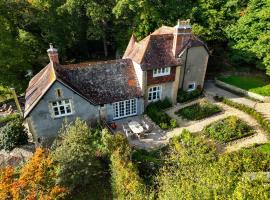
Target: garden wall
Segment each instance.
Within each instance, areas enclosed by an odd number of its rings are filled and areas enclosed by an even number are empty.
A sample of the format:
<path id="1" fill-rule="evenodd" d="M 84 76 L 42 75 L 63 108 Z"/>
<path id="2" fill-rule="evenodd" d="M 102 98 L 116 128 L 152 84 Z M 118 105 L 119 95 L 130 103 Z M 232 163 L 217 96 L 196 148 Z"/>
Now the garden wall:
<path id="1" fill-rule="evenodd" d="M 263 96 L 252 92 L 247 91 L 238 87 L 228 84 L 219 80 L 215 79 L 215 83 L 216 85 L 221 87 L 232 91 L 237 93 L 242 94 L 249 97 L 265 102 L 269 103 L 270 101 L 270 97 Z"/>

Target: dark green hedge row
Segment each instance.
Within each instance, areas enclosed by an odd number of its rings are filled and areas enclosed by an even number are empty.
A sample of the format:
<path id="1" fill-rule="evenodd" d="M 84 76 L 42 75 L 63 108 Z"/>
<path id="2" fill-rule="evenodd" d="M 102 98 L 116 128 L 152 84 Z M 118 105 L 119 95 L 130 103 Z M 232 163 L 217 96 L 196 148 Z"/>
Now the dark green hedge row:
<path id="1" fill-rule="evenodd" d="M 228 105 L 236 108 L 250 115 L 261 125 L 264 130 L 270 134 L 270 125 L 269 123 L 262 114 L 258 112 L 254 109 L 243 104 L 237 103 L 223 97 L 222 102 Z"/>

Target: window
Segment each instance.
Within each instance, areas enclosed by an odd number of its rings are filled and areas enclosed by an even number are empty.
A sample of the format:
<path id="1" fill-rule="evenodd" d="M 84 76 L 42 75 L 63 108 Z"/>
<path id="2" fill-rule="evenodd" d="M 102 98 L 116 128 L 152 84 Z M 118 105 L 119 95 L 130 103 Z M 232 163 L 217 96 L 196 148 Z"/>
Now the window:
<path id="1" fill-rule="evenodd" d="M 157 77 L 161 76 L 170 75 L 170 69 L 172 68 L 169 67 L 165 67 L 167 68 L 158 68 L 153 70 L 153 77 Z"/>
<path id="2" fill-rule="evenodd" d="M 188 91 L 192 91 L 196 89 L 196 87 L 195 89 L 196 85 L 193 81 L 193 83 L 190 83 L 188 86 Z"/>
<path id="3" fill-rule="evenodd" d="M 55 90 L 56 96 L 58 98 L 62 98 L 63 94 L 62 95 L 62 90 L 58 88 L 58 89 Z"/>
<path id="4" fill-rule="evenodd" d="M 113 118 L 116 119 L 117 119 L 134 115 L 138 114 L 137 113 L 137 103 L 136 99 L 129 99 L 131 100 L 127 100 L 113 103 Z"/>
<path id="5" fill-rule="evenodd" d="M 53 111 L 54 118 L 55 117 L 60 117 L 67 116 L 73 114 L 72 110 L 71 101 L 69 100 L 58 100 L 60 101 L 55 101 L 51 103 Z"/>
<path id="6" fill-rule="evenodd" d="M 160 99 L 161 97 L 161 86 L 156 86 L 149 88 L 148 95 L 148 101 L 150 102 L 152 101 L 156 101 Z"/>

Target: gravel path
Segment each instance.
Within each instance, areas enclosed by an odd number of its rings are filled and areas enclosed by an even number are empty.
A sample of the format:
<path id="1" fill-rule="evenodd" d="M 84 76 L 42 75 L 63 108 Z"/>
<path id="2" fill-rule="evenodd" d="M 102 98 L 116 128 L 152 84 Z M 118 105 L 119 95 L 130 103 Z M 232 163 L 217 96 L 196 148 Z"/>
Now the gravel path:
<path id="1" fill-rule="evenodd" d="M 221 152 L 229 152 L 238 150 L 244 147 L 248 147 L 256 143 L 260 143 L 260 144 L 268 142 L 268 136 L 256 121 L 249 115 L 237 109 L 231 107 L 219 102 L 214 102 L 211 96 L 207 95 L 202 101 L 206 99 L 219 106 L 223 109 L 223 112 L 217 114 L 211 117 L 205 119 L 194 121 L 190 121 L 184 120 L 180 117 L 179 117 L 173 113 L 181 108 L 182 108 L 198 102 L 198 100 L 187 104 L 178 105 L 166 111 L 166 113 L 178 121 L 180 127 L 175 129 L 171 131 L 166 134 L 167 138 L 171 138 L 174 136 L 181 134 L 182 130 L 186 129 L 193 133 L 202 131 L 205 126 L 213 122 L 227 117 L 233 115 L 235 115 L 241 119 L 246 122 L 255 129 L 256 133 L 252 136 L 246 138 L 240 139 L 226 145 L 220 145 L 224 147 L 222 147 Z"/>
<path id="2" fill-rule="evenodd" d="M 266 120 L 267 118 L 270 123 L 270 103 L 262 103 L 253 101 L 244 97 L 241 97 L 237 95 L 225 90 L 218 87 L 213 83 L 215 82 L 208 81 L 205 85 L 205 90 L 206 94 L 212 95 L 212 96 L 216 95 L 225 97 L 237 103 L 240 103 L 255 109 L 256 110 L 265 116 Z"/>

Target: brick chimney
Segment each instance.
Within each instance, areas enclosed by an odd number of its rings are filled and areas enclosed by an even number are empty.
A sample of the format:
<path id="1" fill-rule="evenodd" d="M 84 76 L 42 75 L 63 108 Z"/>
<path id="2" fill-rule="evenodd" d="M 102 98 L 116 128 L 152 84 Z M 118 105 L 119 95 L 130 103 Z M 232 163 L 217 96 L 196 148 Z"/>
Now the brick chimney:
<path id="1" fill-rule="evenodd" d="M 190 24 L 190 20 L 188 19 L 186 20 L 178 20 L 178 22 L 176 26 L 174 27 L 174 31 L 173 48 L 173 53 L 175 57 L 181 52 L 178 51 L 180 51 L 185 43 L 192 35 L 192 28 Z"/>
<path id="2" fill-rule="evenodd" d="M 56 48 L 55 49 L 51 43 L 50 42 L 50 47 L 47 51 L 50 61 L 52 64 L 57 64 L 55 65 L 59 64 L 58 51 Z"/>

